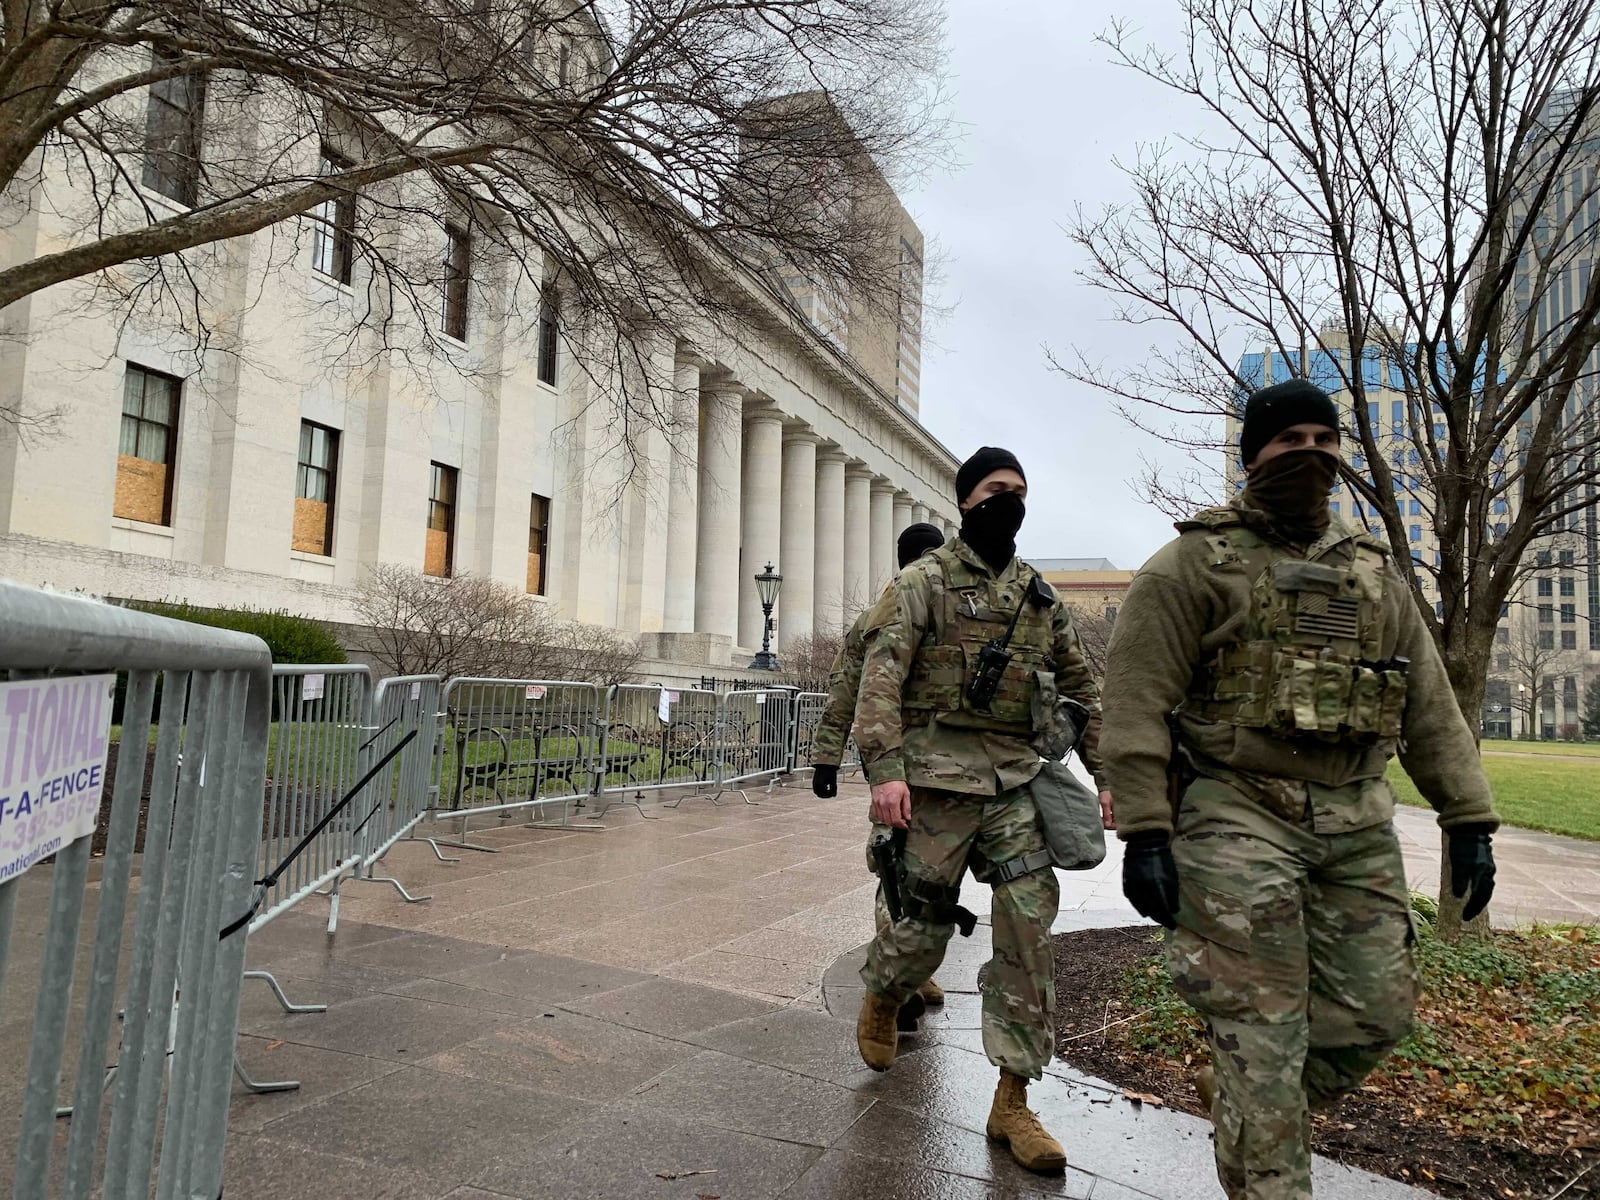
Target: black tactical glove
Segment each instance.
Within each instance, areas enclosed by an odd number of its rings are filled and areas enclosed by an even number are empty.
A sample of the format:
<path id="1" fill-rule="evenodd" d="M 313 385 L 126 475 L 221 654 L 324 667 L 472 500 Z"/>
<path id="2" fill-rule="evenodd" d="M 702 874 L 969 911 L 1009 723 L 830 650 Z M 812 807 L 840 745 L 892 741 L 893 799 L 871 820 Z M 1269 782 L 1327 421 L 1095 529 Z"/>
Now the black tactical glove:
<path id="1" fill-rule="evenodd" d="M 1493 895 L 1496 870 L 1491 845 L 1491 827 L 1484 825 L 1463 825 L 1448 830 L 1449 859 L 1451 871 L 1452 893 L 1457 899 L 1467 896 L 1462 912 L 1462 921 L 1470 921 L 1485 909 Z"/>
<path id="2" fill-rule="evenodd" d="M 1158 831 L 1144 831 L 1127 837 L 1123 866 L 1123 888 L 1125 895 L 1139 914 L 1169 929 L 1175 928 L 1179 901 L 1177 867 L 1170 848 L 1168 834 Z"/>
<path id="3" fill-rule="evenodd" d="M 837 765 L 819 764 L 813 764 L 812 788 L 814 795 L 820 798 L 834 798 L 837 794 L 837 781 L 838 769 Z"/>

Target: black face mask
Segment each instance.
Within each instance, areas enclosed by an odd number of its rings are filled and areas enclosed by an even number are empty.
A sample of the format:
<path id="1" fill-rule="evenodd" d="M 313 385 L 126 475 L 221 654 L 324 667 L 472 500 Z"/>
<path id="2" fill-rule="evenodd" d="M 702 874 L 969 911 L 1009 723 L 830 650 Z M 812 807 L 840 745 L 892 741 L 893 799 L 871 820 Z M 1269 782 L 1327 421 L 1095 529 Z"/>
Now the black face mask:
<path id="1" fill-rule="evenodd" d="M 1018 492 L 1003 492 L 990 497 L 963 513 L 960 536 L 996 573 L 1000 572 L 1015 555 L 1015 537 L 1025 516 L 1025 503 Z"/>
<path id="2" fill-rule="evenodd" d="M 1241 499 L 1244 506 L 1262 512 L 1278 536 L 1294 544 L 1308 545 L 1325 534 L 1330 524 L 1329 493 L 1338 471 L 1338 458 L 1315 449 L 1291 451 L 1274 457 L 1250 474 Z"/>

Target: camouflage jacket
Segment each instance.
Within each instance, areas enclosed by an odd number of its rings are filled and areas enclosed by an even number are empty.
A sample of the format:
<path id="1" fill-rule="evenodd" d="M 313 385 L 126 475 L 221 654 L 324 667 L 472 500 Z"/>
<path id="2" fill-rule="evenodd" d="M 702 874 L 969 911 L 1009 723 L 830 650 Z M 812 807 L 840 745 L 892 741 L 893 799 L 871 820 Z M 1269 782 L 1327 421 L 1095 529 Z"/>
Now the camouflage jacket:
<path id="1" fill-rule="evenodd" d="M 904 569 L 866 619 L 866 648 L 853 731 L 869 781 L 876 784 L 900 779 L 916 786 L 987 797 L 1023 785 L 1037 774 L 1041 761 L 1027 728 L 1003 729 L 1004 721 L 975 719 L 959 698 L 972 671 L 972 640 L 949 621 L 956 602 L 979 621 L 1009 618 L 1021 603 L 1035 569 L 1014 558 L 998 576 L 959 537 Z M 1058 694 L 1078 700 L 1091 711 L 1090 725 L 1080 746 L 1086 767 L 1099 778 L 1099 693 L 1066 607 L 1054 598 L 1046 609 L 1029 616 L 1011 645 L 1019 675 L 1026 671 L 1029 688 L 1038 676 Z M 948 697 L 939 707 L 907 703 L 917 692 Z M 1027 705 L 1027 693 L 1006 692 L 1012 680 L 1001 691 L 1016 705 Z M 1024 627 L 1041 644 L 1027 645 L 1020 635 Z M 953 592 L 953 578 L 972 582 Z"/>
<path id="2" fill-rule="evenodd" d="M 813 764 L 838 766 L 842 761 L 854 717 L 865 652 L 865 628 L 872 609 L 862 611 L 847 633 L 830 671 L 828 701 L 813 733 L 810 760 Z"/>
<path id="3" fill-rule="evenodd" d="M 1386 553 L 1376 577 L 1382 590 L 1374 608 L 1373 651 L 1379 659 L 1409 659 L 1405 704 L 1397 736 L 1363 744 L 1292 737 L 1197 715 L 1197 680 L 1250 637 L 1254 586 L 1245 557 L 1230 553 L 1207 522 L 1190 522 L 1138 572 L 1119 611 L 1106 662 L 1103 754 L 1120 836 L 1174 827 L 1166 780 L 1174 743 L 1168 715 L 1176 713 L 1178 741 L 1189 769 L 1230 784 L 1288 820 L 1312 818 L 1317 832 L 1334 833 L 1369 827 L 1392 817 L 1393 799 L 1383 777 L 1395 753 L 1423 795 L 1440 814 L 1441 826 L 1495 821 L 1489 788 L 1471 732 L 1460 711 L 1436 647 L 1410 595 L 1408 585 Z M 1273 542 L 1272 558 L 1353 562 L 1361 546 L 1371 542 L 1336 516 L 1316 546 L 1301 552 Z M 1264 539 L 1269 534 L 1259 515 L 1242 509 L 1242 522 Z"/>

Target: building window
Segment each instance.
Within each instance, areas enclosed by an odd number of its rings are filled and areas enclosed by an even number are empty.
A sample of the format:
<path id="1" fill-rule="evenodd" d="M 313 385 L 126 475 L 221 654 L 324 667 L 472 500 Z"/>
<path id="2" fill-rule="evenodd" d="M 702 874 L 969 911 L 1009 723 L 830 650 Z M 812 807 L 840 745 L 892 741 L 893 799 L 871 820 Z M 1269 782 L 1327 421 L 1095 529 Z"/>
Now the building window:
<path id="1" fill-rule="evenodd" d="M 1340 517 L 1340 501 L 1330 501 L 1329 506 L 1331 514 L 1335 517 Z"/>
<path id="2" fill-rule="evenodd" d="M 1495 643 L 1505 645 L 1509 643 L 1509 629 L 1504 626 L 1498 626 L 1495 633 Z"/>
<path id="3" fill-rule="evenodd" d="M 1542 629 L 1538 631 L 1538 645 L 1540 649 L 1550 650 L 1555 648 L 1554 631 L 1547 629 Z"/>
<path id="4" fill-rule="evenodd" d="M 1542 604 L 1538 606 L 1538 619 L 1541 624 L 1548 624 L 1553 622 L 1554 607 L 1549 604 Z"/>
<path id="5" fill-rule="evenodd" d="M 200 176 L 200 154 L 205 92 L 205 75 L 194 74 L 174 77 L 151 85 L 147 112 L 145 146 L 142 182 L 146 188 L 186 206 L 193 206 L 197 201 Z M 153 65 L 172 60 L 167 56 L 156 54 Z"/>
<path id="6" fill-rule="evenodd" d="M 557 382 L 558 324 L 558 298 L 552 290 L 545 293 L 541 298 L 539 312 L 537 336 L 537 377 L 540 382 L 554 386 Z"/>
<path id="7" fill-rule="evenodd" d="M 338 439 L 338 431 L 307 421 L 301 421 L 292 543 L 292 549 L 305 553 L 327 556 L 332 554 Z"/>
<path id="8" fill-rule="evenodd" d="M 1394 434 L 1399 437 L 1404 431 L 1405 420 L 1404 413 L 1404 401 L 1394 399 L 1391 403 L 1391 423 Z"/>
<path id="9" fill-rule="evenodd" d="M 1569 549 L 1564 549 L 1559 552 L 1559 565 L 1563 568 L 1572 568 L 1574 565 L 1574 551 Z"/>
<path id="10" fill-rule="evenodd" d="M 1561 648 L 1564 650 L 1573 650 L 1577 649 L 1576 630 L 1561 630 Z"/>
<path id="11" fill-rule="evenodd" d="M 424 569 L 425 574 L 440 577 L 449 577 L 453 572 L 453 559 L 458 471 L 454 468 L 434 462 L 430 464 L 430 487 Z"/>
<path id="12" fill-rule="evenodd" d="M 1570 576 L 1563 576 L 1560 581 L 1560 595 L 1564 597 L 1575 597 L 1575 578 Z"/>
<path id="13" fill-rule="evenodd" d="M 1411 524 L 1408 530 L 1408 539 L 1412 542 L 1421 542 L 1421 526 L 1417 524 Z"/>
<path id="14" fill-rule="evenodd" d="M 1506 514 L 1508 511 L 1508 502 L 1503 498 L 1495 498 L 1492 503 L 1492 511 L 1496 514 Z"/>
<path id="15" fill-rule="evenodd" d="M 181 383 L 178 379 L 129 364 L 125 377 L 117 474 L 114 497 L 114 516 L 160 525 L 170 525 L 175 451 Z"/>
<path id="16" fill-rule="evenodd" d="M 1537 595 L 1540 597 L 1549 597 L 1553 596 L 1553 581 L 1547 577 L 1542 577 L 1537 580 Z"/>
<path id="17" fill-rule="evenodd" d="M 356 211 L 355 193 L 344 192 L 324 202 L 313 211 L 313 270 L 344 284 L 350 283 L 352 275 L 354 231 Z M 325 147 L 322 151 L 319 175 L 330 176 L 348 170 L 351 162 Z"/>
<path id="18" fill-rule="evenodd" d="M 1536 566 L 1540 568 L 1546 568 L 1552 565 L 1552 555 L 1550 551 L 1546 550 L 1537 551 L 1536 558 Z"/>
<path id="19" fill-rule="evenodd" d="M 1561 624 L 1575 624 L 1576 620 L 1575 605 L 1570 603 L 1564 603 L 1560 606 L 1561 610 Z"/>
<path id="20" fill-rule="evenodd" d="M 1409 515 L 1414 516 L 1418 516 L 1422 515 L 1422 506 L 1420 500 L 1414 498 L 1409 501 Z"/>
<path id="21" fill-rule="evenodd" d="M 1508 653 L 1498 655 L 1496 659 L 1496 666 L 1498 670 L 1504 671 L 1509 669 L 1510 663 L 1510 655 Z"/>
<path id="22" fill-rule="evenodd" d="M 547 582 L 546 569 L 549 511 L 550 502 L 548 498 L 535 494 L 531 496 L 526 583 L 526 591 L 531 594 L 545 595 Z"/>
<path id="23" fill-rule="evenodd" d="M 446 334 L 459 341 L 466 341 L 468 325 L 468 298 L 471 273 L 471 237 L 466 231 L 451 225 L 445 225 L 446 248 L 444 262 L 443 329 Z"/>

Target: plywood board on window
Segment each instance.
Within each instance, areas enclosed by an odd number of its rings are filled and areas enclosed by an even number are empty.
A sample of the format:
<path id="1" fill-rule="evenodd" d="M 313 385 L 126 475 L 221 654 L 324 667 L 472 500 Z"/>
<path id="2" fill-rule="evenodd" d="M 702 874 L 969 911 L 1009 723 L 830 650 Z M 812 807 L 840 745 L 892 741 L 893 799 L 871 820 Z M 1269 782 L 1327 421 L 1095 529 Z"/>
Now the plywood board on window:
<path id="1" fill-rule="evenodd" d="M 331 551 L 329 544 L 329 504 L 297 496 L 295 503 L 292 543 L 292 549 L 300 552 L 327 556 Z"/>
<path id="2" fill-rule="evenodd" d="M 114 516 L 163 526 L 169 520 L 166 508 L 168 466 L 127 455 L 119 455 L 114 497 Z"/>
<path id="3" fill-rule="evenodd" d="M 542 555 L 536 552 L 530 552 L 527 556 L 526 591 L 531 594 L 543 594 L 542 582 Z"/>
<path id="4" fill-rule="evenodd" d="M 426 533 L 425 557 L 423 570 L 426 575 L 445 577 L 450 574 L 450 535 L 448 531 L 428 529 Z"/>

